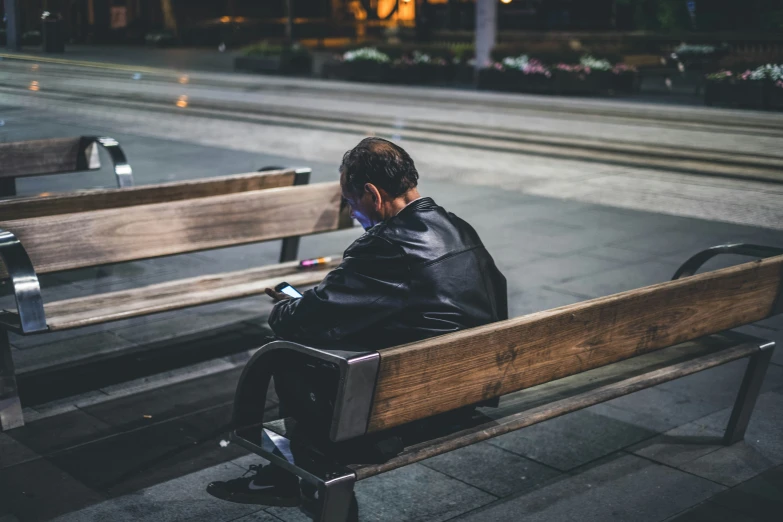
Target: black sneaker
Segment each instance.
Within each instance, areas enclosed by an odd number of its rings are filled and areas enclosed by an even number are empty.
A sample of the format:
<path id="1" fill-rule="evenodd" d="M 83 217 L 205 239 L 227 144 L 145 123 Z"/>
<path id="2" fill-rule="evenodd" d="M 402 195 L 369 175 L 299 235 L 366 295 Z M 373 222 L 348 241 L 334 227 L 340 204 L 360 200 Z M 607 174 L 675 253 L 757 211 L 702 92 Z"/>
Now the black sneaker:
<path id="1" fill-rule="evenodd" d="M 210 483 L 207 488 L 207 492 L 216 498 L 237 503 L 289 507 L 300 506 L 299 480 L 296 476 L 274 465 L 259 466 L 251 465 L 246 473 L 241 477 L 231 480 Z M 255 472 L 254 476 L 246 476 L 250 472 Z"/>

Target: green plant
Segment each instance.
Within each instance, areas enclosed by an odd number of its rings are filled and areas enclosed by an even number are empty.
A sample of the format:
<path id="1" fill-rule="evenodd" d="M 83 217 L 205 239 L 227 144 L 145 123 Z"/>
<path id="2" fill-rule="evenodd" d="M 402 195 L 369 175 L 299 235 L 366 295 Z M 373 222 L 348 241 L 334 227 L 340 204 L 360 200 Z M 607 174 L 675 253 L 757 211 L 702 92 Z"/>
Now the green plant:
<path id="1" fill-rule="evenodd" d="M 310 54 L 308 49 L 298 44 L 294 44 L 290 47 L 279 44 L 272 44 L 266 41 L 264 41 L 248 46 L 242 49 L 242 53 L 246 56 L 253 57 L 274 57 L 285 56 L 293 58 L 298 57 L 309 57 Z"/>
<path id="2" fill-rule="evenodd" d="M 453 56 L 453 61 L 456 63 L 466 63 L 475 56 L 475 48 L 474 44 L 470 43 L 457 43 L 449 45 L 449 50 Z"/>
<path id="3" fill-rule="evenodd" d="M 722 81 L 727 80 L 733 77 L 733 73 L 729 70 L 722 70 L 717 72 L 706 75 L 706 79 L 710 81 Z"/>

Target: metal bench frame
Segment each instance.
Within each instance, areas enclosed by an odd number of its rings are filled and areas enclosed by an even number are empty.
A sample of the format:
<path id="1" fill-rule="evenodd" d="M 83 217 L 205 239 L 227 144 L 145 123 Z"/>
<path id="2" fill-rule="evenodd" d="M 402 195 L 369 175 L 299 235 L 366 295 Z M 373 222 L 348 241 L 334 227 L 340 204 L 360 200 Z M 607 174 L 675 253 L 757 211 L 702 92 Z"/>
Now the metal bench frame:
<path id="1" fill-rule="evenodd" d="M 61 173 L 78 172 L 96 170 L 100 168 L 100 163 L 97 146 L 103 147 L 111 158 L 118 188 L 132 187 L 134 183 L 131 167 L 117 140 L 109 137 L 83 136 L 80 138 L 79 155 L 76 170 Z M 18 176 L 10 175 L 0 177 L 0 198 L 15 196 L 17 191 L 15 181 Z M 39 175 L 40 174 L 27 174 L 23 177 Z M 41 175 L 51 175 L 57 173 L 46 173 Z"/>
<path id="2" fill-rule="evenodd" d="M 249 450 L 301 478 L 303 482 L 314 488 L 317 494 L 304 498 L 302 510 L 317 522 L 345 522 L 349 515 L 354 484 L 360 480 L 419 460 L 375 466 L 374 470 L 357 475 L 357 469 L 339 463 L 308 444 L 306 440 L 295 440 L 287 437 L 292 419 L 263 423 L 263 409 L 270 380 L 282 353 L 292 353 L 330 363 L 339 371 L 337 394 L 329 432 L 331 441 L 346 440 L 366 432 L 380 355 L 372 350 L 356 352 L 320 349 L 283 341 L 275 341 L 260 348 L 247 364 L 238 383 L 234 407 L 232 440 Z M 735 347 L 622 381 L 622 385 L 609 385 L 558 401 L 558 407 L 552 412 L 535 416 L 528 410 L 482 426 L 440 437 L 423 444 L 429 448 L 426 456 L 434 456 L 501 435 L 552 418 L 745 357 L 749 360 L 723 439 L 723 444 L 730 445 L 743 439 L 775 347 L 774 342 L 734 333 L 741 342 Z M 706 261 L 720 254 L 733 254 L 764 258 L 783 254 L 783 249 L 750 244 L 731 244 L 713 247 L 694 255 L 677 270 L 673 279 L 693 275 Z M 783 313 L 783 289 L 778 295 L 773 313 Z M 298 459 L 290 451 L 280 450 L 299 443 Z"/>

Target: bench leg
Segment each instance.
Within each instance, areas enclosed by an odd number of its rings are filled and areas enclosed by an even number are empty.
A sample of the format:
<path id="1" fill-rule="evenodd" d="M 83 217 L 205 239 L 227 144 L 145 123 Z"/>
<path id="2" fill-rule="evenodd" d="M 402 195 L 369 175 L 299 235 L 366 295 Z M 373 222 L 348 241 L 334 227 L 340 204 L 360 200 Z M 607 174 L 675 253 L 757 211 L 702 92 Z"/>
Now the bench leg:
<path id="1" fill-rule="evenodd" d="M 290 237 L 282 240 L 282 246 L 279 261 L 281 263 L 297 260 L 298 254 L 300 239 L 299 237 Z"/>
<path id="2" fill-rule="evenodd" d="M 743 440 L 749 421 L 757 400 L 768 367 L 772 356 L 775 344 L 770 343 L 760 347 L 760 351 L 749 358 L 748 364 L 723 440 L 724 445 L 730 445 Z"/>
<path id="3" fill-rule="evenodd" d="M 335 474 L 326 478 L 326 480 L 318 485 L 318 501 L 316 511 L 313 515 L 314 522 L 358 522 L 358 512 L 351 513 L 354 483 L 355 483 L 355 475 L 351 473 L 349 474 Z"/>
<path id="4" fill-rule="evenodd" d="M 0 178 L 0 198 L 7 197 L 11 197 L 16 195 L 16 189 L 15 178 Z"/>
<path id="5" fill-rule="evenodd" d="M 23 426 L 24 423 L 21 404 L 18 393 L 16 382 L 15 371 L 8 338 L 8 334 L 4 331 L 0 331 L 0 431 L 6 431 L 14 428 Z"/>
<path id="6" fill-rule="evenodd" d="M 300 237 L 291 237 L 283 239 L 279 262 L 282 263 L 296 260 L 298 257 L 298 253 L 300 241 Z M 307 167 L 302 169 L 297 169 L 294 178 L 293 186 L 300 186 L 309 184 L 311 174 L 311 170 Z M 264 167 L 258 171 L 274 169 L 280 169 L 280 167 Z"/>

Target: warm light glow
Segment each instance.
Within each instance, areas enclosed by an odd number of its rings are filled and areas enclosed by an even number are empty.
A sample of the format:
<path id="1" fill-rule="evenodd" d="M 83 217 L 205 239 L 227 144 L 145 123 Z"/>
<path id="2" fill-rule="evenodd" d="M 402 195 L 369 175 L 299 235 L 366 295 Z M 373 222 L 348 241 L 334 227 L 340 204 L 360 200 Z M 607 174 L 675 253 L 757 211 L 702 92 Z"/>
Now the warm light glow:
<path id="1" fill-rule="evenodd" d="M 29 87 L 29 90 L 34 91 L 38 91 L 40 90 L 39 83 L 38 81 L 32 81 Z"/>
<path id="2" fill-rule="evenodd" d="M 501 3 L 505 4 L 509 4 L 512 0 L 501 0 Z"/>
<path id="3" fill-rule="evenodd" d="M 31 70 L 33 71 L 37 71 L 39 69 L 39 65 L 38 64 L 34 64 L 31 66 Z"/>
<path id="4" fill-rule="evenodd" d="M 358 0 L 353 0 L 348 5 L 349 9 L 352 13 L 355 19 L 359 21 L 367 19 L 367 12 Z"/>
<path id="5" fill-rule="evenodd" d="M 186 75 L 179 77 L 178 82 L 181 84 L 185 84 L 189 83 L 189 77 Z"/>
<path id="6" fill-rule="evenodd" d="M 220 22 L 223 23 L 228 23 L 231 21 L 231 17 L 227 16 L 224 16 L 220 18 Z"/>
<path id="7" fill-rule="evenodd" d="M 415 2 L 402 0 L 398 5 L 397 0 L 377 0 L 376 5 L 377 13 L 380 18 L 387 19 L 392 11 L 396 8 L 396 12 L 388 19 L 392 21 L 411 21 L 415 19 Z"/>
<path id="8" fill-rule="evenodd" d="M 188 99 L 187 95 L 181 95 L 176 103 L 176 106 L 182 108 L 186 108 L 188 105 Z"/>

